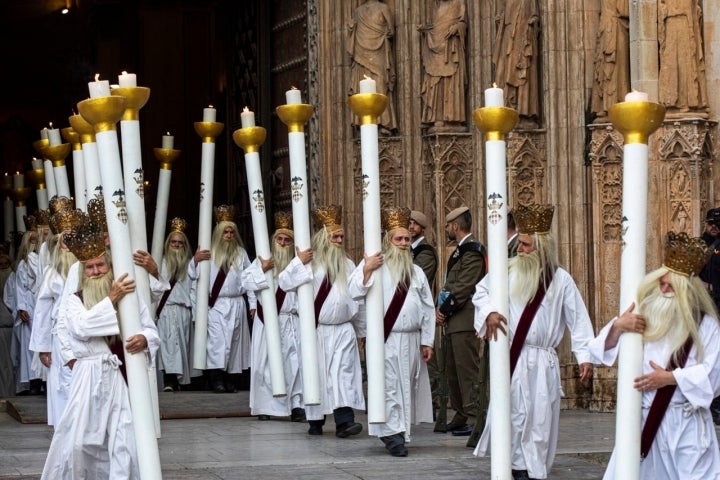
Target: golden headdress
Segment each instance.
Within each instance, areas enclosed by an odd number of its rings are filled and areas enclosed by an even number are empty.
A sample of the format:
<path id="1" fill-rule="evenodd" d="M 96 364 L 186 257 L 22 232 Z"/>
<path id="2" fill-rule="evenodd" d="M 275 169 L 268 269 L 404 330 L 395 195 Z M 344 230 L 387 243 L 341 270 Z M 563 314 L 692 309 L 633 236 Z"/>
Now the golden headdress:
<path id="1" fill-rule="evenodd" d="M 71 252 L 76 256 L 79 261 L 84 262 L 99 257 L 105 253 L 104 233 L 99 224 L 91 221 L 87 216 L 81 225 L 67 233 L 63 240 Z"/>
<path id="2" fill-rule="evenodd" d="M 53 215 L 62 210 L 70 210 L 74 208 L 73 202 L 70 198 L 62 196 L 55 196 L 49 201 L 49 205 L 50 215 Z"/>
<path id="3" fill-rule="evenodd" d="M 214 215 L 215 219 L 218 224 L 225 221 L 234 222 L 235 216 L 235 207 L 231 205 L 221 205 L 214 207 Z"/>
<path id="4" fill-rule="evenodd" d="M 102 194 L 99 194 L 94 198 L 87 202 L 87 210 L 90 222 L 99 225 L 99 228 L 104 232 L 108 231 L 107 220 L 104 202 L 104 198 Z"/>
<path id="5" fill-rule="evenodd" d="M 26 231 L 32 231 L 36 229 L 37 227 L 37 222 L 36 218 L 32 215 L 25 215 L 23 216 L 23 220 L 25 227 Z"/>
<path id="6" fill-rule="evenodd" d="M 52 232 L 57 235 L 65 231 L 73 230 L 81 226 L 84 221 L 86 221 L 86 216 L 80 209 L 68 209 L 66 210 L 61 210 L 51 216 L 49 224 Z"/>
<path id="7" fill-rule="evenodd" d="M 320 206 L 312 212 L 315 223 L 318 229 L 325 227 L 330 234 L 342 229 L 342 206 L 337 205 Z"/>
<path id="8" fill-rule="evenodd" d="M 274 216 L 275 230 L 275 234 L 281 233 L 289 236 L 294 239 L 293 222 L 293 218 L 291 212 L 281 211 L 277 211 Z"/>
<path id="9" fill-rule="evenodd" d="M 533 204 L 529 205 L 520 205 L 513 210 L 513 214 L 516 224 L 518 233 L 531 235 L 536 233 L 541 234 L 550 232 L 554 211 L 554 206 L 550 205 L 544 205 Z"/>
<path id="10" fill-rule="evenodd" d="M 187 228 L 188 224 L 184 218 L 176 217 L 170 220 L 170 233 L 181 232 L 179 233 L 184 233 Z"/>
<path id="11" fill-rule="evenodd" d="M 671 231 L 666 234 L 664 267 L 676 273 L 687 276 L 698 275 L 713 253 L 713 252 L 700 237 L 689 237 L 685 232 L 677 233 Z"/>
<path id="12" fill-rule="evenodd" d="M 45 210 L 41 209 L 42 210 L 36 210 L 35 213 L 36 223 L 38 227 L 43 226 L 49 226 L 50 218 L 50 214 L 49 210 Z"/>
<path id="13" fill-rule="evenodd" d="M 411 214 L 411 210 L 406 207 L 390 207 L 382 209 L 381 216 L 382 227 L 385 232 L 389 232 L 398 228 L 402 228 L 407 229 L 409 226 Z"/>

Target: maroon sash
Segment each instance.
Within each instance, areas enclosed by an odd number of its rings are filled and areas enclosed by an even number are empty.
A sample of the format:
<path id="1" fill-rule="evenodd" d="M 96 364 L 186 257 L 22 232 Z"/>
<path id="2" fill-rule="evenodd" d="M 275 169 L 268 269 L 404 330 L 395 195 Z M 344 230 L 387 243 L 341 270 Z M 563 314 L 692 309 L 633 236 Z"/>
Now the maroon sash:
<path id="1" fill-rule="evenodd" d="M 384 339 L 386 342 L 404 304 L 409 288 L 410 279 L 406 278 L 406 282 L 399 282 L 397 286 L 393 297 L 384 316 Z"/>
<path id="2" fill-rule="evenodd" d="M 227 276 L 226 272 L 221 268 L 220 268 L 217 275 L 212 288 L 208 304 L 210 309 L 213 307 L 218 297 Z"/>
<path id="3" fill-rule="evenodd" d="M 314 302 L 315 315 L 316 323 L 316 327 L 318 326 L 320 313 L 323 305 L 328 296 L 332 286 L 327 276 L 325 276 L 316 296 Z"/>
<path id="4" fill-rule="evenodd" d="M 170 281 L 170 289 L 164 292 L 163 294 L 156 310 L 156 318 L 159 318 L 160 314 L 166 303 L 176 283 L 176 279 L 174 279 Z"/>
<path id="5" fill-rule="evenodd" d="M 278 287 L 276 291 L 276 296 L 275 294 L 276 299 L 277 309 L 278 313 L 279 313 L 284 302 L 285 297 L 287 292 L 282 289 L 283 288 Z M 258 301 L 257 305 L 256 314 L 257 318 L 264 324 L 263 315 L 263 311 L 262 304 Z"/>
<path id="6" fill-rule="evenodd" d="M 678 385 L 667 385 L 658 389 L 650 407 L 646 421 L 641 434 L 641 459 L 645 458 L 651 448 L 653 442 L 659 428 L 661 422 Z M 681 348 L 677 357 L 677 362 L 675 362 L 675 355 L 671 356 L 667 369 L 669 371 L 684 367 L 693 344 L 692 336 L 689 336 L 685 343 Z"/>
<path id="7" fill-rule="evenodd" d="M 546 293 L 546 290 L 552 281 L 555 272 L 547 272 L 544 283 L 542 278 L 540 279 L 538 289 L 532 300 L 527 304 L 520 317 L 513 339 L 510 350 L 510 372 L 512 377 L 526 338 L 533 321 L 541 303 Z"/>

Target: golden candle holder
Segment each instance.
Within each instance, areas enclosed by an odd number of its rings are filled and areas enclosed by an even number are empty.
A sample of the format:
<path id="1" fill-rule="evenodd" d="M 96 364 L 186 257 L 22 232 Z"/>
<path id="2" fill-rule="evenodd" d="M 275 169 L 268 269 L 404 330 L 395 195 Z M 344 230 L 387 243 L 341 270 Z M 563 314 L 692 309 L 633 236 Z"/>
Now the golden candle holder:
<path id="1" fill-rule="evenodd" d="M 473 110 L 473 121 L 476 127 L 481 131 L 485 133 L 486 141 L 491 141 L 504 140 L 505 135 L 511 131 L 517 124 L 519 119 L 519 115 L 517 111 L 511 108 L 505 107 L 484 107 Z"/>
<path id="2" fill-rule="evenodd" d="M 611 122 L 615 128 L 623 135 L 625 144 L 631 144 L 638 143 L 647 144 L 650 136 L 654 131 L 662 125 L 666 111 L 665 107 L 659 104 L 647 101 L 631 101 L 627 102 L 622 102 L 612 105 L 608 111 Z"/>
<path id="3" fill-rule="evenodd" d="M 77 104 L 78 110 L 80 114 L 86 121 L 92 125 L 96 134 L 108 131 L 115 131 L 117 128 L 117 123 L 123 115 L 128 101 L 125 97 L 116 95 L 102 97 L 90 98 L 82 101 Z"/>
<path id="4" fill-rule="evenodd" d="M 42 190 L 46 188 L 45 183 L 45 172 L 43 168 L 30 170 L 26 171 L 26 176 L 29 180 L 38 190 Z"/>
<path id="5" fill-rule="evenodd" d="M 96 143 L 95 132 L 94 127 L 89 123 L 79 114 L 76 114 L 69 117 L 69 122 L 73 130 L 79 134 L 81 144 L 90 143 Z"/>
<path id="6" fill-rule="evenodd" d="M 82 150 L 82 145 L 80 141 L 80 135 L 71 127 L 67 127 L 62 129 L 61 128 L 61 133 L 64 139 L 72 146 L 72 150 Z"/>
<path id="7" fill-rule="evenodd" d="M 247 153 L 252 153 L 259 152 L 259 147 L 266 141 L 266 129 L 258 126 L 252 126 L 238 129 L 233 132 L 233 139 L 236 145 L 240 147 Z"/>
<path id="8" fill-rule="evenodd" d="M 289 132 L 304 132 L 304 124 L 311 118 L 314 109 L 312 105 L 306 104 L 287 104 L 276 107 L 276 112 L 283 123 L 287 125 Z"/>
<path id="9" fill-rule="evenodd" d="M 44 155 L 43 150 L 46 146 L 49 146 L 49 140 L 47 139 L 40 139 L 33 142 L 33 147 L 38 154 L 39 155 Z"/>
<path id="10" fill-rule="evenodd" d="M 349 105 L 352 111 L 360 118 L 360 125 L 377 124 L 377 118 L 385 111 L 387 104 L 387 96 L 377 93 L 358 93 L 349 97 Z"/>
<path id="11" fill-rule="evenodd" d="M 181 151 L 179 150 L 164 148 L 154 148 L 153 150 L 155 157 L 160 163 L 160 168 L 164 170 L 172 170 L 172 164 L 180 155 Z"/>
<path id="12" fill-rule="evenodd" d="M 14 188 L 10 190 L 10 195 L 14 202 L 16 206 L 23 207 L 21 206 L 26 206 L 26 201 L 30 196 L 32 192 L 31 187 L 24 187 L 22 188 Z"/>
<path id="13" fill-rule="evenodd" d="M 139 111 L 148 101 L 150 94 L 150 89 L 147 87 L 119 87 L 111 89 L 111 95 L 124 97 L 128 100 L 123 114 L 121 120 L 126 121 L 139 120 Z"/>
<path id="14" fill-rule="evenodd" d="M 202 121 L 200 122 L 194 122 L 194 128 L 196 132 L 202 139 L 202 143 L 214 143 L 216 138 L 221 134 L 224 128 L 224 124 L 217 122 L 208 122 Z"/>
<path id="15" fill-rule="evenodd" d="M 60 167 L 65 165 L 65 159 L 70 152 L 72 147 L 69 143 L 59 144 L 60 145 L 50 146 L 51 145 L 46 146 L 42 149 L 43 155 L 46 158 L 51 160 L 54 167 Z"/>

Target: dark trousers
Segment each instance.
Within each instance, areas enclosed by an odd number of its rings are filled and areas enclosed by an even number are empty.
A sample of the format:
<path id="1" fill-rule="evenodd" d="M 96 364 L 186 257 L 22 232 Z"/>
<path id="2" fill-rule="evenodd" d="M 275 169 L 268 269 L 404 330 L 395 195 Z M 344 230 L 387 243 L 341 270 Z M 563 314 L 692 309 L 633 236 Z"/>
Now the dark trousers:
<path id="1" fill-rule="evenodd" d="M 354 411 L 349 407 L 341 407 L 333 410 L 333 415 L 336 426 L 340 426 L 346 424 L 355 422 Z M 321 420 L 308 420 L 308 423 L 312 426 L 322 426 L 326 423 L 324 418 Z"/>

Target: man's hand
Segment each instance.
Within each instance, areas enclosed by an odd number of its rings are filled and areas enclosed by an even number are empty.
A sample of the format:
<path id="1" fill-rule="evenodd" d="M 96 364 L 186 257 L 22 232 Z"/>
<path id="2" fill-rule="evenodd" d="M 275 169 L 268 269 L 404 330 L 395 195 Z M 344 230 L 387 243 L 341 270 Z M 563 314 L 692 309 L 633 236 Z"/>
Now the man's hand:
<path id="1" fill-rule="evenodd" d="M 593 370 L 593 364 L 588 362 L 587 362 L 580 364 L 580 380 L 584 382 L 592 378 Z"/>
<path id="2" fill-rule="evenodd" d="M 159 274 L 157 263 L 155 261 L 149 253 L 143 250 L 138 250 L 133 253 L 133 259 L 135 264 L 142 267 L 151 275 L 156 278 L 158 278 Z"/>
<path id="3" fill-rule="evenodd" d="M 372 272 L 376 270 L 382 266 L 383 262 L 383 256 L 381 252 L 377 252 L 371 255 L 364 254 L 364 258 L 365 262 L 363 268 L 363 284 L 367 284 L 370 279 Z"/>
<path id="4" fill-rule="evenodd" d="M 196 266 L 199 262 L 203 261 L 210 260 L 211 256 L 211 254 L 210 250 L 198 248 L 195 253 L 193 259 Z"/>
<path id="5" fill-rule="evenodd" d="M 126 349 L 128 353 L 134 354 L 142 352 L 147 348 L 148 344 L 147 340 L 145 336 L 141 334 L 137 334 L 129 337 L 126 342 Z"/>
<path id="6" fill-rule="evenodd" d="M 297 246 L 295 248 L 297 257 L 298 257 L 303 264 L 306 265 L 313 259 L 313 252 L 311 247 L 308 248 L 304 250 L 300 250 Z"/>
<path id="7" fill-rule="evenodd" d="M 24 310 L 19 310 L 18 312 L 21 320 L 22 322 L 27 323 L 30 321 L 30 317 L 28 312 Z"/>
<path id="8" fill-rule="evenodd" d="M 268 259 L 263 259 L 262 257 L 258 256 L 261 266 L 263 272 L 267 272 L 269 270 L 273 269 L 275 266 L 274 260 L 272 257 Z"/>
<path id="9" fill-rule="evenodd" d="M 628 309 L 621 314 L 616 321 L 614 326 L 620 329 L 621 332 L 628 332 L 643 333 L 646 327 L 646 323 L 643 316 L 633 312 L 636 304 L 633 302 Z"/>
<path id="10" fill-rule="evenodd" d="M 40 352 L 39 354 L 39 358 L 41 362 L 45 367 L 50 368 L 50 367 L 52 363 L 52 359 L 51 352 Z"/>
<path id="11" fill-rule="evenodd" d="M 446 325 L 446 319 L 444 314 L 440 311 L 440 307 L 436 307 L 435 311 L 436 315 L 436 324 L 442 326 Z"/>
<path id="12" fill-rule="evenodd" d="M 651 373 L 643 375 L 634 379 L 634 388 L 641 391 L 652 391 L 668 385 L 677 385 L 677 382 L 672 372 L 666 370 L 661 366 L 652 361 L 649 361 L 649 365 L 654 369 Z"/>
<path id="13" fill-rule="evenodd" d="M 429 346 L 422 345 L 421 347 L 422 355 L 422 361 L 426 363 L 432 358 L 433 354 L 433 348 Z"/>
<path id="14" fill-rule="evenodd" d="M 484 338 L 487 340 L 497 340 L 497 331 L 500 330 L 504 335 L 508 335 L 504 326 L 507 325 L 507 319 L 503 316 L 497 312 L 491 312 L 486 319 L 486 333 Z"/>
<path id="15" fill-rule="evenodd" d="M 135 281 L 132 279 L 127 279 L 128 274 L 124 273 L 116 280 L 114 280 L 108 296 L 108 297 L 114 305 L 127 295 L 135 290 Z"/>
<path id="16" fill-rule="evenodd" d="M 72 370 L 76 362 L 76 359 L 71 359 L 66 365 Z"/>

